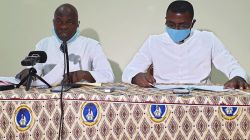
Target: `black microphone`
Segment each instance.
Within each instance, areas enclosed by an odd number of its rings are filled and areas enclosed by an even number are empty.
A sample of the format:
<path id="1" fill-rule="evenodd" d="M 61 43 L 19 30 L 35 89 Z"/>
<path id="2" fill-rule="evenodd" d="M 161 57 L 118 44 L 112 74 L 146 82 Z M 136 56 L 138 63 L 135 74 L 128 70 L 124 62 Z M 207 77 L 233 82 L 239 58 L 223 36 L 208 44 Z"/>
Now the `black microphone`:
<path id="1" fill-rule="evenodd" d="M 37 63 L 45 63 L 47 59 L 47 54 L 43 51 L 31 51 L 27 57 L 25 59 L 21 61 L 21 65 L 24 66 L 33 66 Z"/>
<path id="2" fill-rule="evenodd" d="M 61 112 L 61 114 L 59 128 L 59 140 L 60 138 L 62 139 L 61 131 L 62 133 L 64 128 L 63 126 L 64 114 L 63 99 L 63 93 L 64 85 L 65 87 L 68 83 L 68 80 L 67 83 L 64 83 L 62 79 L 61 86 L 60 102 Z M 64 40 L 60 47 L 60 50 L 63 52 L 64 56 L 64 74 L 65 76 L 65 66 L 67 69 L 67 78 L 69 78 L 69 59 L 67 46 L 67 42 L 65 41 Z M 62 77 L 66 78 L 64 76 Z"/>

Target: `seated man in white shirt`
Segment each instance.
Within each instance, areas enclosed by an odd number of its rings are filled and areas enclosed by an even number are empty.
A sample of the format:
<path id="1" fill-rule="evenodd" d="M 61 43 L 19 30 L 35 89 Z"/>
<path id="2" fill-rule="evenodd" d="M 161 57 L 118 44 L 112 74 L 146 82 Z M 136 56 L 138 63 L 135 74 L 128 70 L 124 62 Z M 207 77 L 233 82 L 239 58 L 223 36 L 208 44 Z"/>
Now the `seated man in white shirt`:
<path id="1" fill-rule="evenodd" d="M 94 82 L 114 82 L 114 76 L 110 65 L 101 47 L 100 43 L 92 39 L 80 36 L 78 16 L 78 13 L 75 7 L 69 4 L 63 4 L 55 10 L 53 22 L 54 28 L 52 32 L 53 36 L 48 37 L 41 40 L 36 46 L 36 50 L 41 51 L 45 51 L 47 54 L 47 59 L 46 63 L 40 64 L 36 64 L 35 66 L 38 75 L 41 75 L 43 79 L 47 82 L 52 85 L 56 85 L 60 84 L 63 79 L 64 73 L 64 56 L 63 49 L 60 47 L 63 42 L 66 42 L 68 47 L 69 61 L 69 77 L 65 76 L 63 80 L 73 83 L 83 80 L 83 81 Z M 19 74 L 21 80 L 27 75 L 29 69 L 25 69 Z M 33 85 L 44 85 L 41 81 L 37 80 L 33 82 Z"/>
<path id="2" fill-rule="evenodd" d="M 125 69 L 123 73 L 122 80 L 124 82 L 136 84 L 142 87 L 151 87 L 155 83 L 210 83 L 211 70 L 212 64 L 226 75 L 230 80 L 224 84 L 224 88 L 238 88 L 243 89 L 250 88 L 246 81 L 247 79 L 247 74 L 234 57 L 225 48 L 221 41 L 211 32 L 203 31 L 199 31 L 192 28 L 196 20 L 194 18 L 194 13 L 192 4 L 186 1 L 174 1 L 168 7 L 166 15 L 166 31 L 162 34 L 149 36 L 139 51 Z M 146 71 L 152 63 L 153 67 L 153 75 Z"/>

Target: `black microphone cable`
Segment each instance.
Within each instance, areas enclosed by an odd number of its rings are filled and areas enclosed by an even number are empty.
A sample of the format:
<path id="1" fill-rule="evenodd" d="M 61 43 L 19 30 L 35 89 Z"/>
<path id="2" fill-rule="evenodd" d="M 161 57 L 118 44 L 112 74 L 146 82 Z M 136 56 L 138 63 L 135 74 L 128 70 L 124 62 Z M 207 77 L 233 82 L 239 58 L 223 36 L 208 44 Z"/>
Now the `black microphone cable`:
<path id="1" fill-rule="evenodd" d="M 63 78 L 63 80 L 61 82 L 61 87 L 60 102 L 60 107 L 61 113 L 60 120 L 59 129 L 59 133 L 58 140 L 61 140 L 62 138 L 64 126 L 63 128 L 64 116 L 63 100 L 63 89 L 64 85 L 65 73 L 66 68 L 65 64 L 66 66 L 65 60 L 66 62 L 66 55 L 68 54 L 64 53 L 66 52 L 66 46 L 64 46 L 66 44 L 64 43 L 60 45 L 63 45 L 64 52 L 63 52 L 64 56 L 64 68 L 63 75 L 64 73 Z"/>

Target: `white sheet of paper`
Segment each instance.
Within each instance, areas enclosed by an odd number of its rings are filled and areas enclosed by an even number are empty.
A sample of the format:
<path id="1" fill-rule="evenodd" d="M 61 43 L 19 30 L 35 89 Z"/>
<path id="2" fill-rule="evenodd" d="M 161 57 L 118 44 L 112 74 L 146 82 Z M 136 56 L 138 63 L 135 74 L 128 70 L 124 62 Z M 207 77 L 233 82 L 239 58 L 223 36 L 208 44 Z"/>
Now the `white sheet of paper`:
<path id="1" fill-rule="evenodd" d="M 161 90 L 165 90 L 180 89 L 196 90 L 197 90 L 216 91 L 214 92 L 229 91 L 233 90 L 231 89 L 224 89 L 224 87 L 223 86 L 205 85 L 155 85 L 156 88 Z"/>
<path id="2" fill-rule="evenodd" d="M 20 80 L 15 78 L 16 77 L 0 77 L 0 81 L 3 81 L 15 84 L 19 84 L 20 82 Z"/>
<path id="3" fill-rule="evenodd" d="M 102 83 L 95 83 L 81 82 L 76 82 L 76 84 L 79 84 L 83 86 L 85 85 L 86 86 L 95 86 L 99 87 L 102 86 Z"/>

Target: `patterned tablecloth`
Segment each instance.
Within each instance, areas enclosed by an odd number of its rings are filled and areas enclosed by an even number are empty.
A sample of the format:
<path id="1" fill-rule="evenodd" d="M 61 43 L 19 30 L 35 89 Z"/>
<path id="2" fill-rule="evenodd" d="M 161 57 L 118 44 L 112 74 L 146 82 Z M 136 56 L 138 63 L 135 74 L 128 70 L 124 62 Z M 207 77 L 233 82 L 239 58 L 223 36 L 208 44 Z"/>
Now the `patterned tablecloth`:
<path id="1" fill-rule="evenodd" d="M 232 92 L 223 92 L 193 91 L 187 95 L 177 95 L 172 93 L 172 91 L 162 91 L 155 89 L 140 88 L 136 86 L 122 83 L 104 84 L 105 88 L 113 86 L 118 87 L 114 92 L 108 93 L 103 92 L 103 88 L 99 88 L 87 86 L 80 88 L 71 90 L 63 94 L 64 112 L 63 131 L 63 139 L 139 139 L 167 139 L 171 140 L 194 139 L 198 140 L 203 139 L 215 140 L 222 139 L 233 139 L 231 140 L 243 139 L 250 140 L 250 94 L 236 91 Z M 47 89 L 36 89 L 34 88 L 27 92 L 23 88 L 0 92 L 0 139 L 7 139 L 5 140 L 18 139 L 22 140 L 33 139 L 37 140 L 44 139 L 57 139 L 61 112 L 60 107 L 60 93 L 52 93 Z"/>

